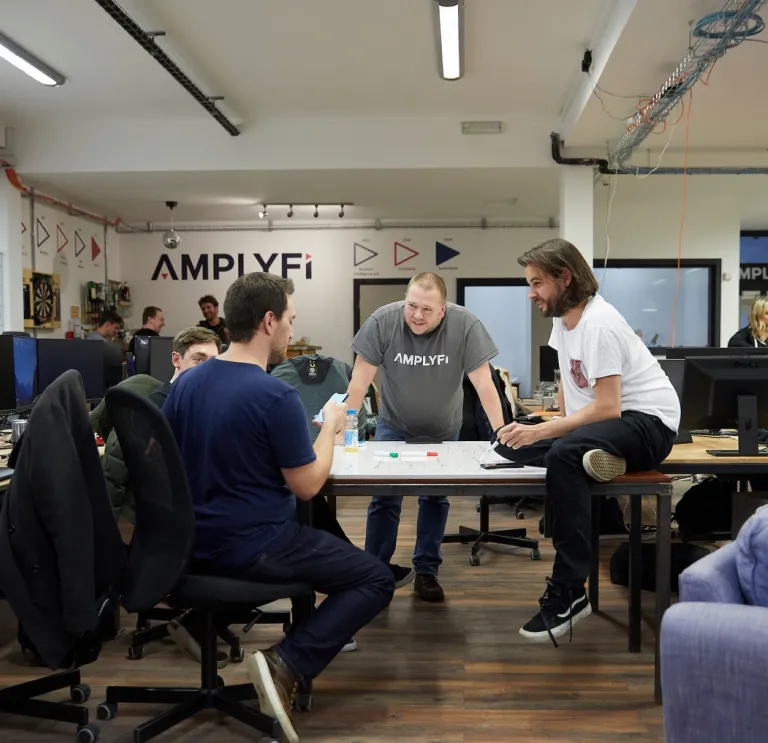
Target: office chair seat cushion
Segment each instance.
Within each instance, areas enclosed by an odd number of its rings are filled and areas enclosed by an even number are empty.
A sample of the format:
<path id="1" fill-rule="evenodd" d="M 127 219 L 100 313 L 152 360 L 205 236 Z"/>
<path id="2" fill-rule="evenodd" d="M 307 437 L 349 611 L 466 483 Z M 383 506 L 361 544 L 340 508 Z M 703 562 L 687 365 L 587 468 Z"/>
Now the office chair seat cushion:
<path id="1" fill-rule="evenodd" d="M 738 534 L 736 541 L 736 565 L 742 592 L 748 604 L 756 606 L 768 607 L 768 505 L 759 508 L 745 523 Z"/>
<path id="2" fill-rule="evenodd" d="M 217 604 L 244 604 L 263 605 L 281 599 L 313 595 L 311 587 L 302 583 L 257 583 L 222 577 L 203 575 L 185 575 L 173 590 L 170 601 L 192 608 L 201 608 Z"/>

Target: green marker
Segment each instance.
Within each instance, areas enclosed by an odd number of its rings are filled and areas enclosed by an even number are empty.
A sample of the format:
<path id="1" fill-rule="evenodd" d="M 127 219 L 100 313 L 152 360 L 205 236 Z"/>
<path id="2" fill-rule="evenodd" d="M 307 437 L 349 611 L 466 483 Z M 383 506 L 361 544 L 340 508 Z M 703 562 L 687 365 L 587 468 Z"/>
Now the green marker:
<path id="1" fill-rule="evenodd" d="M 398 452 L 375 451 L 373 456 L 379 457 L 394 458 L 398 458 L 399 454 Z"/>

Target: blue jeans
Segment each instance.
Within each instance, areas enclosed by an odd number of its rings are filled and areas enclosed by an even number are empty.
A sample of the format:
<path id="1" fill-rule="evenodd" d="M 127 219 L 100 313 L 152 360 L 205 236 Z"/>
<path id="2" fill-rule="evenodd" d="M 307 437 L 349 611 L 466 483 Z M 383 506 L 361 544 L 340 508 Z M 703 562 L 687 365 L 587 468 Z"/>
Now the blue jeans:
<path id="1" fill-rule="evenodd" d="M 204 572 L 255 582 L 305 583 L 326 596 L 306 620 L 297 624 L 276 647 L 278 653 L 299 678 L 305 681 L 313 679 L 333 660 L 347 642 L 383 610 L 391 601 L 394 591 L 394 581 L 391 571 L 381 562 L 352 544 L 324 531 L 293 522 L 276 527 L 262 547 L 255 550 L 251 562 L 237 566 L 228 565 L 222 570 L 212 563 Z"/>
<path id="2" fill-rule="evenodd" d="M 439 567 L 442 562 L 441 545 L 445 530 L 450 506 L 447 496 L 419 496 L 416 543 L 413 558 L 413 566 L 418 574 L 437 574 Z M 372 497 L 368 511 L 365 550 L 389 564 L 395 551 L 403 496 Z M 375 441 L 403 441 L 406 437 L 402 432 L 379 422 L 376 427 Z M 454 441 L 458 440 L 459 433 L 457 433 L 448 440 Z"/>

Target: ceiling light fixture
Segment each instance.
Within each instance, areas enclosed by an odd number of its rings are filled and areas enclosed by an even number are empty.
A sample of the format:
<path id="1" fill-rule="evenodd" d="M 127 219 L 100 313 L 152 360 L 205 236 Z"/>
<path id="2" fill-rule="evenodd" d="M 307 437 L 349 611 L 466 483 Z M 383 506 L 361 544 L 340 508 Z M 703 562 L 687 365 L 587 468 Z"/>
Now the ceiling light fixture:
<path id="1" fill-rule="evenodd" d="M 339 218 L 343 218 L 345 216 L 344 205 L 345 204 L 341 204 L 340 207 L 340 211 L 338 215 Z"/>
<path id="2" fill-rule="evenodd" d="M 314 218 L 318 218 L 319 216 L 318 205 L 315 205 L 315 210 L 313 216 Z"/>
<path id="3" fill-rule="evenodd" d="M 259 212 L 259 217 L 262 218 L 267 217 L 268 215 L 267 205 L 262 205 L 262 209 Z"/>
<path id="4" fill-rule="evenodd" d="M 51 87 L 59 86 L 65 84 L 66 78 L 0 32 L 0 57 L 8 62 L 38 82 Z"/>
<path id="5" fill-rule="evenodd" d="M 287 216 L 288 218 L 292 218 L 294 213 L 293 210 L 293 205 L 289 205 L 289 211 L 287 212 Z"/>
<path id="6" fill-rule="evenodd" d="M 455 80 L 463 77 L 463 0 L 435 0 L 439 38 L 439 63 L 441 76 L 447 80 Z"/>

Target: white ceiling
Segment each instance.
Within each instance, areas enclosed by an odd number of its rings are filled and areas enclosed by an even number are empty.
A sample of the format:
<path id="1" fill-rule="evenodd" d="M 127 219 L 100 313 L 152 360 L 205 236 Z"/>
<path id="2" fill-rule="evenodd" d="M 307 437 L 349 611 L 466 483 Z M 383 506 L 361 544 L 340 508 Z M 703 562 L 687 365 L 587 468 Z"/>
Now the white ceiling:
<path id="1" fill-rule="evenodd" d="M 153 0 L 122 0 L 121 5 L 145 29 L 168 33 L 157 41 L 207 93 L 225 96 L 225 105 L 245 134 L 233 140 L 94 0 L 3 0 L 0 30 L 68 77 L 63 88 L 48 89 L 0 62 L 0 123 L 11 124 L 25 134 L 23 146 L 38 159 L 24 179 L 133 222 L 165 220 L 165 199 L 181 202 L 175 216 L 182 221 L 251 221 L 258 202 L 355 202 L 349 218 L 410 219 L 541 219 L 557 215 L 558 172 L 545 153 L 551 127 L 583 77 L 579 70 L 583 49 L 597 41 L 602 22 L 618 0 L 537 0 L 465 0 L 465 78 L 452 83 L 439 79 L 431 0 Z M 633 113 L 637 94 L 653 95 L 687 52 L 689 22 L 722 6 L 723 0 L 639 0 L 599 80 L 605 107 L 617 118 Z M 693 150 L 767 147 L 768 96 L 760 94 L 768 64 L 768 44 L 746 42 L 719 61 L 707 86 L 696 85 L 688 139 Z M 624 124 L 608 115 L 594 96 L 566 139 L 567 148 L 590 148 L 599 155 L 622 134 Z M 459 127 L 461 120 L 499 119 L 505 123 L 504 136 L 454 140 L 440 132 Z M 377 163 L 349 162 L 353 139 L 379 155 Z M 542 146 L 543 168 L 522 167 L 519 152 L 533 150 Z M 88 128 L 88 144 L 72 147 L 63 127 Z M 307 154 L 318 140 L 328 162 L 316 165 Z M 415 144 L 430 128 L 436 122 L 431 152 Z M 334 141 L 319 138 L 317 121 L 341 133 Z M 670 128 L 645 143 L 657 152 L 666 144 Z M 41 163 L 58 144 L 68 156 Z M 682 146 L 684 127 L 677 125 L 671 151 Z M 156 132 L 179 132 L 171 146 Z M 164 155 L 173 151 L 175 165 L 163 165 Z M 202 123 L 204 127 L 197 139 L 187 133 Z M 225 150 L 230 164 L 215 163 Z M 74 152 L 83 164 L 70 167 Z M 231 160 L 244 163 L 235 173 Z"/>
<path id="2" fill-rule="evenodd" d="M 354 202 L 355 206 L 345 208 L 346 219 L 429 219 L 452 220 L 478 219 L 544 220 L 557 217 L 558 207 L 558 169 L 550 168 L 445 169 L 352 171 L 346 170 L 144 173 L 43 174 L 26 180 L 43 191 L 70 195 L 80 203 L 97 205 L 113 217 L 119 217 L 128 222 L 166 222 L 170 216 L 164 201 L 175 200 L 180 204 L 174 211 L 174 218 L 181 222 L 191 221 L 208 223 L 257 220 L 261 203 L 286 204 L 293 200 L 308 203 L 321 202 L 334 204 L 319 210 L 321 218 L 336 219 L 340 204 Z M 269 208 L 269 219 L 285 220 L 287 208 Z M 315 207 L 295 208 L 295 221 L 310 217 Z"/>

